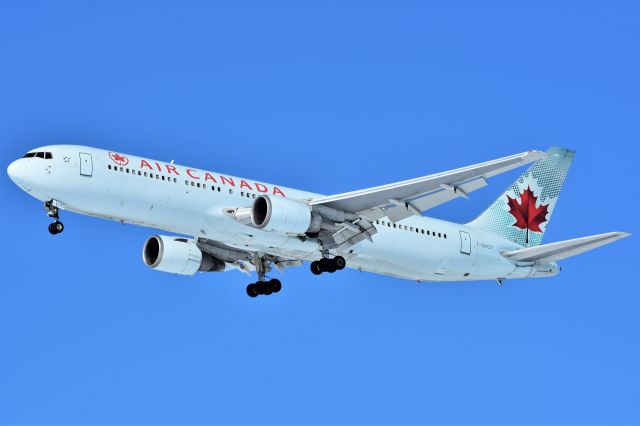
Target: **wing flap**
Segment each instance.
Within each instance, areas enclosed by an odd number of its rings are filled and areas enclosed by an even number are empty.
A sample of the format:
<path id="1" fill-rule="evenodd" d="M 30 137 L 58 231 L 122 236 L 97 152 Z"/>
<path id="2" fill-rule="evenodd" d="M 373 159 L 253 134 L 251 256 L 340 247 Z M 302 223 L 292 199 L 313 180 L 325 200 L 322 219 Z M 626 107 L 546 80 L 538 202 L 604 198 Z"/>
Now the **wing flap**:
<path id="1" fill-rule="evenodd" d="M 607 233 L 547 244 L 502 253 L 503 256 L 513 261 L 528 262 L 549 262 L 561 260 L 599 247 L 629 236 L 630 233 L 620 232 Z"/>

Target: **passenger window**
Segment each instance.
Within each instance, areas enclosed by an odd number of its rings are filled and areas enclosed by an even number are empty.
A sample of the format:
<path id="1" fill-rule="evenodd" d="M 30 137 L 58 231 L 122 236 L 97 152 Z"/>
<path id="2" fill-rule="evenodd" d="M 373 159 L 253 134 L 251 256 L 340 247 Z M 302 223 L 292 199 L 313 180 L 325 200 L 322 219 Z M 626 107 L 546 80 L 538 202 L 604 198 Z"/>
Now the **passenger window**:
<path id="1" fill-rule="evenodd" d="M 443 236 L 446 240 L 447 237 L 447 234 L 445 234 L 447 233 L 443 234 Z"/>
<path id="2" fill-rule="evenodd" d="M 165 176 L 163 176 L 160 178 L 164 181 L 165 180 Z"/>
<path id="3" fill-rule="evenodd" d="M 394 223 L 393 226 L 393 228 L 397 228 L 397 224 Z"/>
<path id="4" fill-rule="evenodd" d="M 199 183 L 197 183 L 197 187 L 200 188 L 201 186 L 201 184 Z"/>
<path id="5" fill-rule="evenodd" d="M 233 194 L 233 190 L 231 189 L 229 189 L 229 194 Z"/>
<path id="6" fill-rule="evenodd" d="M 421 233 L 424 234 L 425 233 L 424 229 L 421 229 Z"/>
<path id="7" fill-rule="evenodd" d="M 241 192 L 241 196 L 244 197 L 244 192 Z"/>
<path id="8" fill-rule="evenodd" d="M 191 182 L 190 183 L 192 187 L 196 185 L 195 184 L 193 181 Z"/>
<path id="9" fill-rule="evenodd" d="M 112 166 L 110 165 L 108 165 L 108 169 L 111 170 L 112 168 Z"/>
<path id="10" fill-rule="evenodd" d="M 138 176 L 141 176 L 143 174 L 141 173 L 143 172 L 139 171 L 137 172 Z"/>
<path id="11" fill-rule="evenodd" d="M 438 233 L 438 237 L 441 238 L 441 233 Z"/>

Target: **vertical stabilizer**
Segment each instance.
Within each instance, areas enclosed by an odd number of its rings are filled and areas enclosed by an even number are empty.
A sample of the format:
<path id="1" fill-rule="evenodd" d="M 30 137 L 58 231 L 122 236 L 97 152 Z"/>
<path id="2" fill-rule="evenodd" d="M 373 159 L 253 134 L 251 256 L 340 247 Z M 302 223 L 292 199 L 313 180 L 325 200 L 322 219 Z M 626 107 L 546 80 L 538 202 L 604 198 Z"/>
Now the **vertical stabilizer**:
<path id="1" fill-rule="evenodd" d="M 506 190 L 495 202 L 473 221 L 466 224 L 470 227 L 494 233 L 524 246 L 536 246 L 540 244 L 554 209 L 575 153 L 575 151 L 554 147 L 547 151 L 547 157 L 535 163 Z"/>

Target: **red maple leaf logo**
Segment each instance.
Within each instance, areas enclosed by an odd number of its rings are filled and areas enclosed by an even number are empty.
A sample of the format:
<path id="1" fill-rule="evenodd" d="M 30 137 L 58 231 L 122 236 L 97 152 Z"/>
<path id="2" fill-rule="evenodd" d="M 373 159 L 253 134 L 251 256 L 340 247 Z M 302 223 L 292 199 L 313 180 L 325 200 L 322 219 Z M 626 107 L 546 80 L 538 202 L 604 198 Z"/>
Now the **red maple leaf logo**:
<path id="1" fill-rule="evenodd" d="M 540 227 L 541 224 L 547 221 L 546 217 L 548 213 L 548 204 L 540 204 L 540 206 L 536 207 L 537 198 L 529 186 L 520 195 L 520 203 L 516 198 L 512 198 L 507 194 L 507 203 L 509 207 L 509 213 L 512 214 L 516 221 L 512 226 L 527 230 L 526 239 L 526 243 L 528 243 L 529 230 L 536 232 L 543 232 Z"/>
<path id="2" fill-rule="evenodd" d="M 109 155 L 112 160 L 117 164 L 121 166 L 123 166 L 129 163 L 129 161 L 127 157 L 123 155 L 117 154 L 119 153 L 110 152 Z"/>

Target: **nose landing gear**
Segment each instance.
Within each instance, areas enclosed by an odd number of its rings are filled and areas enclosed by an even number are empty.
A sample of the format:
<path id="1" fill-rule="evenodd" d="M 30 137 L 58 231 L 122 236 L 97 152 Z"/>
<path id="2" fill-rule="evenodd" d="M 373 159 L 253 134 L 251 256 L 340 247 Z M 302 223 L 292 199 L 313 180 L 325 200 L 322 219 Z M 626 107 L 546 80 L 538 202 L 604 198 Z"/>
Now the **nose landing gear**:
<path id="1" fill-rule="evenodd" d="M 59 208 L 54 205 L 52 200 L 44 203 L 44 207 L 47 211 L 47 215 L 55 220 L 53 223 L 49 224 L 48 229 L 51 234 L 54 235 L 61 233 L 64 229 L 64 225 L 59 219 Z"/>
<path id="2" fill-rule="evenodd" d="M 310 266 L 310 271 L 315 275 L 319 275 L 324 272 L 333 273 L 337 271 L 345 268 L 346 264 L 346 260 L 341 256 L 337 256 L 331 259 L 327 258 L 323 258 L 318 261 L 313 261 Z"/>
<path id="3" fill-rule="evenodd" d="M 64 230 L 64 226 L 62 222 L 58 221 L 57 220 L 56 222 L 49 224 L 48 228 L 49 232 L 53 235 L 60 233 Z"/>

